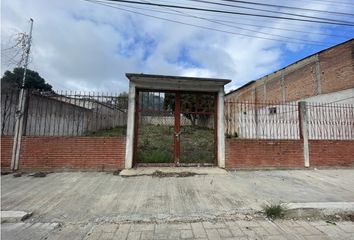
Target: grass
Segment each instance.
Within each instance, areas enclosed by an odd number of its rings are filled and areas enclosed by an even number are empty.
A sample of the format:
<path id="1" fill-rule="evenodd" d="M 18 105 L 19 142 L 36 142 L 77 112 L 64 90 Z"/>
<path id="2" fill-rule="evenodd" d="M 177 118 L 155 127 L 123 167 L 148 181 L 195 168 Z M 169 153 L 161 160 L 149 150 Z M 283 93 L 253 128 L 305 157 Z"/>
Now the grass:
<path id="1" fill-rule="evenodd" d="M 174 126 L 158 125 L 149 125 L 139 125 L 138 146 L 138 158 L 140 163 L 173 163 L 174 145 Z M 194 126 L 181 126 L 180 145 L 181 150 L 180 157 L 180 163 L 213 163 L 214 153 L 214 136 L 213 129 L 205 128 Z"/>
<path id="2" fill-rule="evenodd" d="M 279 204 L 270 204 L 268 205 L 264 205 L 263 208 L 264 212 L 267 217 L 267 218 L 274 219 L 281 218 L 285 215 L 285 211 L 286 209 L 283 205 Z"/>
<path id="3" fill-rule="evenodd" d="M 119 126 L 110 129 L 100 130 L 96 132 L 92 132 L 87 135 L 89 136 L 98 136 L 111 137 L 122 136 L 126 136 L 126 126 Z"/>
<path id="4" fill-rule="evenodd" d="M 181 137 L 181 150 L 180 163 L 213 163 L 214 157 L 214 130 L 209 128 L 194 126 L 182 126 L 181 128 L 182 132 Z"/>
<path id="5" fill-rule="evenodd" d="M 174 126 L 145 124 L 140 124 L 138 128 L 138 159 L 140 163 L 173 163 L 174 149 Z M 180 163 L 213 163 L 214 155 L 214 130 L 206 127 L 190 126 L 181 126 L 180 145 L 181 152 L 180 155 Z M 126 125 L 113 128 L 89 133 L 88 136 L 102 136 L 107 137 L 126 136 Z"/>

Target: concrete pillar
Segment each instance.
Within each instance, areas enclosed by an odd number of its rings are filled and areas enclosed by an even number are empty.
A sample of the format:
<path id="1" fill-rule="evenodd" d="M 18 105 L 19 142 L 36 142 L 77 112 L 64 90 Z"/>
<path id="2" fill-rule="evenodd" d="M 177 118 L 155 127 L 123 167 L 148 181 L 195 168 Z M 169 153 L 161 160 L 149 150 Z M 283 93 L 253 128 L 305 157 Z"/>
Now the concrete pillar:
<path id="1" fill-rule="evenodd" d="M 217 131 L 218 135 L 217 137 L 218 155 L 218 166 L 221 168 L 225 168 L 225 139 L 224 120 L 224 89 L 225 88 L 221 87 L 218 92 L 218 100 L 217 119 Z"/>
<path id="2" fill-rule="evenodd" d="M 320 95 L 322 93 L 321 86 L 321 72 L 320 65 L 319 56 L 320 55 L 316 54 L 315 72 L 316 78 L 316 91 L 317 95 Z"/>
<path id="3" fill-rule="evenodd" d="M 281 74 L 281 80 L 280 84 L 281 90 L 281 94 L 282 102 L 286 102 L 286 96 L 285 87 L 285 83 L 284 79 L 285 81 L 284 71 L 282 71 Z"/>
<path id="4" fill-rule="evenodd" d="M 127 124 L 126 145 L 125 166 L 126 169 L 132 168 L 133 160 L 133 156 L 134 136 L 134 127 L 135 121 L 134 123 L 135 117 L 134 119 L 135 113 L 135 97 L 136 93 L 135 84 L 131 81 L 130 80 L 129 87 L 129 92 L 128 107 Z"/>
<path id="5" fill-rule="evenodd" d="M 304 165 L 305 167 L 309 167 L 310 166 L 309 151 L 308 131 L 308 118 L 307 113 L 306 102 L 302 101 L 300 102 L 299 103 L 299 111 L 300 131 L 300 139 L 303 139 L 303 147 L 304 161 Z"/>

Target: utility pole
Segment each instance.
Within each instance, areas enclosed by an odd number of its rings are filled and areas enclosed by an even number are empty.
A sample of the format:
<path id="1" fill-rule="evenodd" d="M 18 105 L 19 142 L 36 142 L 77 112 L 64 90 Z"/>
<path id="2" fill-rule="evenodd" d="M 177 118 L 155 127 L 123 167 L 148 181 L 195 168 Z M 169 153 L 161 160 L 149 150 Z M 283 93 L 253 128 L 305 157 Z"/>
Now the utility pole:
<path id="1" fill-rule="evenodd" d="M 13 146 L 11 164 L 11 169 L 14 171 L 18 170 L 20 153 L 22 136 L 23 132 L 23 127 L 25 99 L 25 91 L 24 91 L 26 79 L 26 75 L 28 64 L 29 55 L 31 46 L 32 34 L 33 24 L 33 20 L 31 17 L 30 22 L 30 28 L 29 35 L 27 41 L 27 47 L 25 51 L 25 55 L 24 70 L 23 77 L 20 90 L 19 97 L 18 107 L 16 113 L 16 120 L 14 136 L 13 142 Z"/>

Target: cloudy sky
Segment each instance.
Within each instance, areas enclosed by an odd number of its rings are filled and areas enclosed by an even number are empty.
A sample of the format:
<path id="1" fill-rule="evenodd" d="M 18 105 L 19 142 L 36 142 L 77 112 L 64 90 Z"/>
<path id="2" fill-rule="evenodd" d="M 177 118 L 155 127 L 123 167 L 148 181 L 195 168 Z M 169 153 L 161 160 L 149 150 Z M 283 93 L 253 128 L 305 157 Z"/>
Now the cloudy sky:
<path id="1" fill-rule="evenodd" d="M 33 43 L 29 68 L 38 71 L 55 89 L 64 90 L 119 92 L 127 90 L 128 82 L 125 76 L 126 72 L 204 77 L 228 78 L 234 80 L 227 86 L 227 90 L 233 89 L 309 55 L 354 37 L 354 27 L 255 17 L 179 9 L 175 10 L 164 7 L 157 7 L 124 3 L 117 4 L 100 2 L 94 3 L 82 0 L 2 0 L 1 5 L 1 46 L 3 50 L 11 45 L 15 34 L 28 31 L 30 18 L 34 18 Z M 286 0 L 284 1 L 267 1 L 267 3 L 279 4 L 296 7 L 354 14 L 354 0 L 327 1 Z M 149 2 L 250 13 L 284 16 L 277 13 L 270 13 L 191 1 L 161 0 L 157 1 L 149 0 Z M 354 16 L 321 12 L 310 12 L 234 3 L 219 0 L 213 2 L 278 11 L 288 12 L 322 18 L 338 19 L 354 22 Z M 9 55 L 2 55 L 1 64 L 1 75 L 6 70 L 14 68 L 8 61 Z"/>

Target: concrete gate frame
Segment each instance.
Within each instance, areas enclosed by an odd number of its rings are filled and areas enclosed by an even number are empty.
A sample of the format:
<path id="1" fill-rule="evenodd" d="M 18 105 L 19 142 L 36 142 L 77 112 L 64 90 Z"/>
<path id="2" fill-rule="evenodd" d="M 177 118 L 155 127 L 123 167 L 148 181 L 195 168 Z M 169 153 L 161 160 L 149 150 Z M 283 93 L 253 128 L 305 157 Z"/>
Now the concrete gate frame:
<path id="1" fill-rule="evenodd" d="M 218 167 L 225 168 L 225 149 L 224 126 L 224 85 L 232 81 L 228 79 L 206 78 L 189 77 L 171 76 L 161 75 L 141 74 L 127 73 L 126 76 L 129 80 L 129 94 L 127 124 L 126 155 L 125 153 L 125 168 L 129 169 L 133 167 L 135 127 L 136 117 L 135 119 L 137 89 L 142 89 L 154 91 L 174 91 L 217 93 L 217 130 L 216 132 L 217 136 L 217 163 Z"/>

